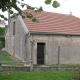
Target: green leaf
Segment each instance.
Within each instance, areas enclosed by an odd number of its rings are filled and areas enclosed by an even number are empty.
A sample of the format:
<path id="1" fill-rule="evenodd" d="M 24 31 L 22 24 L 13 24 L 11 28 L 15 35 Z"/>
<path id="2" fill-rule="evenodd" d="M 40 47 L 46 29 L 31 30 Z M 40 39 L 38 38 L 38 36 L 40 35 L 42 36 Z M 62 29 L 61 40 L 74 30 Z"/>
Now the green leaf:
<path id="1" fill-rule="evenodd" d="M 14 19 L 18 18 L 17 17 L 17 14 L 15 12 L 11 17 Z"/>
<path id="2" fill-rule="evenodd" d="M 21 4 L 22 9 L 24 6 L 24 4 Z"/>
<path id="3" fill-rule="evenodd" d="M 1 15 L 1 18 L 4 18 L 4 15 Z"/>
<path id="4" fill-rule="evenodd" d="M 5 16 L 4 19 L 5 20 L 7 21 L 8 20 Z"/>
<path id="5" fill-rule="evenodd" d="M 2 45 L 0 45 L 0 49 L 2 49 Z"/>
<path id="6" fill-rule="evenodd" d="M 60 5 L 61 4 L 56 1 L 53 1 L 52 7 L 53 6 L 55 8 L 59 7 Z"/>
<path id="7" fill-rule="evenodd" d="M 4 36 L 0 36 L 0 42 L 1 40 L 0 47 L 1 48 L 3 48 L 5 45 L 5 37 Z M 4 29 L 4 28 L 3 27 L 3 29 Z M 1 29 L 0 28 L 0 30 L 1 30 Z"/>
<path id="8" fill-rule="evenodd" d="M 53 0 L 45 0 L 45 4 L 51 4 L 51 1 Z"/>
<path id="9" fill-rule="evenodd" d="M 22 16 L 22 18 L 25 18 L 25 16 Z"/>
<path id="10" fill-rule="evenodd" d="M 40 11 L 43 11 L 43 7 L 41 5 L 39 8 Z"/>
<path id="11" fill-rule="evenodd" d="M 19 12 L 21 12 L 21 10 L 17 5 L 16 3 L 13 7 L 13 8 Z"/>
<path id="12" fill-rule="evenodd" d="M 27 11 L 26 13 L 26 17 L 29 18 L 33 18 L 33 15 L 28 13 Z"/>
<path id="13" fill-rule="evenodd" d="M 29 9 L 34 10 L 35 8 L 28 5 L 27 4 L 27 9 Z"/>
<path id="14" fill-rule="evenodd" d="M 41 12 L 41 10 L 37 9 L 39 10 L 35 10 L 36 14 L 38 12 Z"/>
<path id="15" fill-rule="evenodd" d="M 31 14 L 26 17 L 28 18 L 33 18 L 33 15 Z"/>
<path id="16" fill-rule="evenodd" d="M 20 10 L 19 12 L 20 16 L 22 13 Z"/>
<path id="17" fill-rule="evenodd" d="M 8 11 L 10 12 L 8 13 L 13 14 L 13 11 L 11 10 Z"/>
<path id="18" fill-rule="evenodd" d="M 35 16 L 32 20 L 34 22 L 40 23 L 39 22 L 38 18 L 37 20 Z"/>
<path id="19" fill-rule="evenodd" d="M 13 5 L 15 3 L 16 3 L 17 0 L 12 0 Z"/>
<path id="20" fill-rule="evenodd" d="M 32 20 L 34 22 L 38 21 L 37 20 L 35 16 Z"/>
<path id="21" fill-rule="evenodd" d="M 3 8 L 2 9 L 3 12 L 7 10 L 5 7 Z"/>

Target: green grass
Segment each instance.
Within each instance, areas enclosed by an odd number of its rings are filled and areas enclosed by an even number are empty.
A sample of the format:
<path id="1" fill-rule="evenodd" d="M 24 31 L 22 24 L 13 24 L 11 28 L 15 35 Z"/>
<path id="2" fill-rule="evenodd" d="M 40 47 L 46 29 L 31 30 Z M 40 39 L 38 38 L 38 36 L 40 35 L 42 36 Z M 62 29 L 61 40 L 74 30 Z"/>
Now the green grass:
<path id="1" fill-rule="evenodd" d="M 0 80 L 75 80 L 74 77 L 75 72 L 73 71 L 53 71 L 39 72 L 25 72 L 17 71 L 19 72 L 15 71 L 10 71 L 8 72 L 0 72 Z"/>
<path id="2" fill-rule="evenodd" d="M 76 71 L 52 71 L 38 72 L 28 72 L 14 71 L 3 71 L 5 72 L 0 72 L 0 80 L 80 80 L 76 78 Z M 13 60 L 10 55 L 5 52 L 2 52 L 2 61 L 13 61 Z M 63 64 L 60 66 L 64 67 L 69 66 L 75 66 L 73 65 L 68 65 Z M 12 65 L 18 65 L 18 63 L 11 63 L 13 64 L 9 64 Z M 52 67 L 56 66 L 55 67 L 58 65 L 52 65 Z"/>
<path id="3" fill-rule="evenodd" d="M 5 51 L 2 51 L 2 61 L 4 62 L 13 61 L 17 60 L 18 59 L 16 59 L 9 54 Z M 23 66 L 23 63 L 18 60 L 20 62 L 18 62 L 6 63 L 5 62 L 6 65 L 17 66 Z"/>
<path id="4" fill-rule="evenodd" d="M 70 67 L 68 68 L 75 67 L 80 67 L 80 64 L 60 64 L 61 69 L 62 68 L 64 68 L 67 67 L 65 68 Z M 49 66 L 53 67 L 58 67 L 58 65 L 56 64 L 53 64 Z"/>
<path id="5" fill-rule="evenodd" d="M 12 61 L 11 57 L 7 52 L 3 51 L 2 54 L 2 61 Z"/>

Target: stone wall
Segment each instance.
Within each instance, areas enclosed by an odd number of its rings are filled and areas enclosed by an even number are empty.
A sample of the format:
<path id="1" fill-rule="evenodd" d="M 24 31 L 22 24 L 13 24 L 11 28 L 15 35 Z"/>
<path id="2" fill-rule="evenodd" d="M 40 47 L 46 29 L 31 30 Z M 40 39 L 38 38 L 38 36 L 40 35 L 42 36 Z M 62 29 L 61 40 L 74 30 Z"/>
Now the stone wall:
<path id="1" fill-rule="evenodd" d="M 25 67 L 21 67 L 17 66 L 19 67 L 11 66 L 3 66 L 2 69 L 2 71 L 30 71 L 32 70 L 30 70 L 30 67 L 27 67 L 23 66 Z M 50 67 L 33 67 L 33 70 L 32 71 L 49 71 L 53 71 L 58 70 L 58 68 Z M 60 68 L 60 70 L 79 70 L 79 67 L 69 67 L 71 68 L 67 67 L 67 69 L 65 66 L 64 68 Z"/>
<path id="2" fill-rule="evenodd" d="M 37 64 L 37 43 L 45 43 L 45 53 L 44 54 L 45 56 L 44 61 L 45 59 L 45 64 L 49 65 L 54 64 L 58 64 L 58 46 L 60 46 L 60 63 L 63 64 L 80 64 L 80 57 L 79 59 L 80 53 L 80 36 L 72 36 L 58 35 L 31 35 L 31 41 L 34 41 L 33 54 L 33 58 L 34 64 Z"/>
<path id="3" fill-rule="evenodd" d="M 26 51 L 26 47 L 24 46 L 26 46 L 25 41 L 25 35 L 26 33 L 22 26 L 22 25 L 19 19 L 18 18 L 16 19 L 12 19 L 6 33 L 5 40 L 5 48 L 7 52 L 11 54 L 11 55 L 16 57 L 17 58 L 21 60 L 22 59 L 23 61 L 25 56 Z M 13 24 L 15 21 L 15 35 L 13 35 Z M 21 47 L 21 45 L 22 45 L 22 46 Z M 22 49 L 21 50 L 21 48 L 22 48 Z M 21 57 L 22 57 L 23 58 L 21 58 Z"/>

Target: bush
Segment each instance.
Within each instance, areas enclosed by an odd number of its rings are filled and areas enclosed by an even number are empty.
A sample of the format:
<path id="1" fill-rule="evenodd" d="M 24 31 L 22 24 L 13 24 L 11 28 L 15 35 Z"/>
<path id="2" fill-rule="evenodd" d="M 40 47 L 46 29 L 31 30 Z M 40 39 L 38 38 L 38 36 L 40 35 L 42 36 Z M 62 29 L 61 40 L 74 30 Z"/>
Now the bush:
<path id="1" fill-rule="evenodd" d="M 6 47 L 5 46 L 5 37 L 4 36 L 0 36 L 0 41 L 2 41 L 2 44 L 0 44 L 0 48 Z"/>
<path id="2" fill-rule="evenodd" d="M 0 27 L 0 41 L 2 41 L 2 44 L 0 44 L 0 48 L 6 47 L 5 46 L 5 37 L 4 36 L 6 28 L 4 27 L 5 28 Z"/>
<path id="3" fill-rule="evenodd" d="M 5 33 L 6 28 L 4 27 L 5 28 L 0 27 L 0 35 L 4 35 Z"/>

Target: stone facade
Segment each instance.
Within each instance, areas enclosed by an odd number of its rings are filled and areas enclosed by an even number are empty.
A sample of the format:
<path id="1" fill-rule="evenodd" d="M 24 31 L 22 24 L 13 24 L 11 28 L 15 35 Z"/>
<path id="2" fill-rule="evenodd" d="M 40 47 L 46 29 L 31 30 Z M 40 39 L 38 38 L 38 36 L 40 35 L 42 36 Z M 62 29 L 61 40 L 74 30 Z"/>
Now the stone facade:
<path id="1" fill-rule="evenodd" d="M 24 28 L 23 27 L 23 26 L 18 18 L 16 20 L 12 19 L 8 28 L 5 39 L 6 40 L 5 44 L 5 48 L 7 52 L 8 52 L 12 55 L 21 60 L 28 60 L 26 59 L 27 57 L 30 61 L 31 57 L 31 48 L 30 41 L 34 41 L 32 52 L 33 54 L 33 63 L 36 64 L 37 64 L 37 43 L 43 43 L 45 44 L 44 53 L 44 63 L 45 65 L 58 64 L 58 46 L 60 46 L 60 63 L 63 64 L 80 64 L 80 35 L 69 35 L 65 34 L 67 35 L 57 34 L 40 34 L 36 33 L 32 34 L 31 32 L 30 36 L 27 36 Z M 15 22 L 15 37 L 13 34 L 13 22 Z"/>
<path id="2" fill-rule="evenodd" d="M 65 35 L 67 36 L 63 35 L 31 35 L 31 40 L 34 40 L 35 42 L 34 46 L 33 49 L 34 47 L 33 52 L 33 58 L 35 65 L 37 62 L 36 63 L 37 59 L 37 56 L 36 58 L 37 54 L 37 43 L 45 43 L 45 54 L 44 52 L 45 55 L 44 60 L 45 58 L 44 62 L 45 61 L 44 63 L 49 65 L 53 64 L 57 64 L 58 62 L 58 46 L 60 46 L 60 63 L 63 64 L 80 64 L 80 36 L 69 36 Z"/>
<path id="3" fill-rule="evenodd" d="M 19 59 L 21 59 L 21 56 L 24 61 L 25 54 L 23 53 L 26 53 L 26 49 L 25 45 L 26 47 L 25 40 L 26 33 L 25 30 L 23 28 L 21 23 L 19 19 L 17 18 L 18 19 L 13 20 L 15 19 L 12 19 L 6 33 L 5 40 L 5 47 L 6 51 L 10 53 L 11 55 L 15 56 Z M 15 35 L 13 35 L 13 24 L 15 21 Z M 24 54 L 24 55 L 23 56 L 23 54 Z"/>

